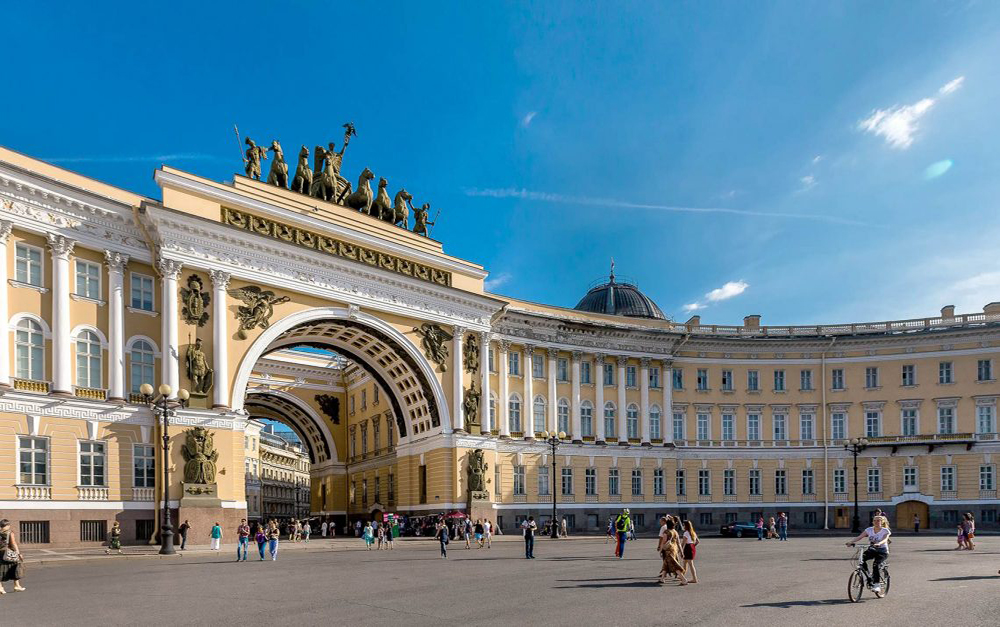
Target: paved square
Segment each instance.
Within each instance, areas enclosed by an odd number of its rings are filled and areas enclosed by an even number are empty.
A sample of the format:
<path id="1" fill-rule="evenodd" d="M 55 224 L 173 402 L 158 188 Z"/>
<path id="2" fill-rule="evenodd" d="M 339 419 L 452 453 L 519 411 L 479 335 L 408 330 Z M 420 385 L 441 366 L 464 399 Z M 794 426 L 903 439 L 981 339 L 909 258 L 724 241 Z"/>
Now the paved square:
<path id="1" fill-rule="evenodd" d="M 656 624 L 755 625 L 796 624 L 849 625 L 996 625 L 1000 614 L 1000 556 L 992 538 L 983 537 L 977 552 L 956 552 L 949 537 L 894 537 L 890 562 L 892 585 L 889 597 L 878 601 L 867 590 L 861 604 L 848 603 L 846 593 L 852 551 L 838 538 L 793 538 L 788 542 L 705 538 L 698 549 L 699 584 L 682 587 L 655 583 L 660 559 L 654 554 L 655 540 L 647 537 L 628 544 L 624 560 L 612 558 L 613 547 L 602 538 L 538 539 L 535 560 L 525 561 L 520 539 L 506 536 L 488 550 L 467 550 L 458 542 L 450 544 L 448 561 L 439 558 L 438 544 L 429 540 L 401 540 L 393 552 L 364 551 L 359 540 L 314 541 L 308 548 L 282 549 L 278 561 L 235 563 L 232 544 L 220 554 L 198 552 L 175 558 L 137 557 L 71 561 L 29 566 L 25 593 L 0 597 L 1 622 L 6 625 L 204 625 L 439 625 L 443 624 L 648 625 Z"/>

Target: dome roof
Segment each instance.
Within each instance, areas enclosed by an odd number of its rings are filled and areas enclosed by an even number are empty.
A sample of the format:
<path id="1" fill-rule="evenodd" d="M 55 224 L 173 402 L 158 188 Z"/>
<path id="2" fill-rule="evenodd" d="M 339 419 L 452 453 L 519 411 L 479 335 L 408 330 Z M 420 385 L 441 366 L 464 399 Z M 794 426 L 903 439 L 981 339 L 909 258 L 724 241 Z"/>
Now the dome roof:
<path id="1" fill-rule="evenodd" d="M 573 309 L 577 310 L 594 313 L 643 318 L 666 319 L 660 308 L 652 300 L 642 293 L 634 283 L 627 281 L 616 282 L 613 262 L 609 281 L 592 287 Z"/>

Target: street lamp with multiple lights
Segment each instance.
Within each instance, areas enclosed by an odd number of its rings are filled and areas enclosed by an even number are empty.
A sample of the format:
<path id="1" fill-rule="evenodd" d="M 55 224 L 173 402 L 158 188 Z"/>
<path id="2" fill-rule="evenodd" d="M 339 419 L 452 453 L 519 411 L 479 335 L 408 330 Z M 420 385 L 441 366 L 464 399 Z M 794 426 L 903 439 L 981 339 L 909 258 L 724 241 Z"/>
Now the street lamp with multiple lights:
<path id="1" fill-rule="evenodd" d="M 154 397 L 152 384 L 145 383 L 140 386 L 140 394 L 147 405 L 157 416 L 162 418 L 163 466 L 162 499 L 163 508 L 161 534 L 161 546 L 159 554 L 168 555 L 174 555 L 173 534 L 169 506 L 169 440 L 168 429 L 170 416 L 175 415 L 177 406 L 185 406 L 190 396 L 189 392 L 182 388 L 177 391 L 177 396 L 174 400 L 170 398 L 174 390 L 167 384 L 160 385 L 158 389 L 158 395 Z"/>
<path id="2" fill-rule="evenodd" d="M 550 446 L 552 451 L 552 510 L 551 539 L 559 539 L 558 530 L 559 526 L 557 521 L 556 480 L 556 451 L 557 447 L 566 437 L 566 433 L 561 431 L 557 433 L 553 432 L 543 431 L 541 434 L 542 440 Z"/>
<path id="3" fill-rule="evenodd" d="M 845 450 L 850 451 L 853 455 L 854 487 L 854 509 L 852 525 L 852 533 L 856 534 L 860 533 L 860 522 L 858 500 L 858 485 L 857 460 L 859 453 L 865 449 L 868 445 L 868 440 L 865 438 L 852 438 L 845 446 Z"/>

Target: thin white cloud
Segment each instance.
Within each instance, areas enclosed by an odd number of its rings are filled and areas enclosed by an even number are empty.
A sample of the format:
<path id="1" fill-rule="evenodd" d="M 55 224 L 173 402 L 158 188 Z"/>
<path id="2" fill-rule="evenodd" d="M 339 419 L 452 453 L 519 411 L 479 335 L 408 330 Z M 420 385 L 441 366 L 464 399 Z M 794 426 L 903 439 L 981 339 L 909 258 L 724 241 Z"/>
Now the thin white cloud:
<path id="1" fill-rule="evenodd" d="M 934 98 L 923 98 L 915 103 L 907 105 L 895 105 L 886 109 L 877 109 L 867 118 L 858 123 L 859 130 L 883 137 L 890 147 L 898 149 L 905 149 L 911 146 L 919 126 L 919 121 L 938 101 Z M 960 76 L 941 87 L 937 92 L 941 95 L 947 95 L 952 93 L 960 87 L 964 80 L 964 76 Z"/>
<path id="2" fill-rule="evenodd" d="M 514 188 L 468 188 L 463 190 L 466 196 L 475 197 L 504 198 L 514 198 L 553 203 L 598 206 L 631 209 L 703 214 L 726 214 L 753 217 L 772 217 L 794 219 L 857 226 L 873 226 L 868 223 L 826 215 L 814 215 L 777 212 L 756 211 L 715 207 L 690 207 L 637 203 L 617 200 L 586 197 L 576 197 L 553 193 Z"/>
<path id="3" fill-rule="evenodd" d="M 695 303 L 691 303 L 683 305 L 683 310 L 687 313 L 689 313 L 706 308 L 706 305 L 697 302 Z"/>
<path id="4" fill-rule="evenodd" d="M 817 164 L 821 161 L 823 160 L 823 155 L 815 155 L 812 160 L 812 164 Z"/>
<path id="5" fill-rule="evenodd" d="M 122 155 L 116 156 L 89 156 L 44 158 L 41 160 L 51 163 L 117 163 L 140 162 L 163 162 L 193 160 L 221 160 L 217 156 L 205 154 L 187 153 L 179 153 L 177 154 L 149 155 L 145 156 L 139 155 L 126 156 Z"/>
<path id="6" fill-rule="evenodd" d="M 521 126 L 525 128 L 529 126 L 535 117 L 536 117 L 537 113 L 536 111 L 529 111 L 521 120 Z"/>
<path id="7" fill-rule="evenodd" d="M 509 272 L 501 272 L 491 276 L 484 282 L 484 289 L 491 291 L 495 291 L 511 281 L 513 277 Z"/>
<path id="8" fill-rule="evenodd" d="M 815 176 L 810 174 L 800 178 L 801 187 L 799 191 L 806 191 L 814 187 L 817 183 Z"/>
<path id="9" fill-rule="evenodd" d="M 717 302 L 730 299 L 743 293 L 750 285 L 744 280 L 726 282 L 722 287 L 714 289 L 707 293 L 704 297 L 711 302 Z"/>

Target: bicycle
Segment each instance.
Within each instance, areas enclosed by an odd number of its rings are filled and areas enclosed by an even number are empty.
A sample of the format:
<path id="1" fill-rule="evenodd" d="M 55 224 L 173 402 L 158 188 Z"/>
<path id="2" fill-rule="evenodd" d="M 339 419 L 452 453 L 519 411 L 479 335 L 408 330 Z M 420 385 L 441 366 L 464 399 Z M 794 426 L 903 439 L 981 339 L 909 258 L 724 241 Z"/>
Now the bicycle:
<path id="1" fill-rule="evenodd" d="M 877 592 L 872 589 L 874 584 L 871 576 L 865 566 L 864 553 L 867 547 L 858 547 L 852 560 L 855 565 L 855 570 L 851 573 L 848 583 L 848 597 L 851 602 L 859 602 L 865 588 L 871 589 L 877 598 L 883 598 L 888 594 L 890 586 L 890 576 L 887 566 L 887 561 L 882 563 L 879 568 L 881 591 Z"/>

